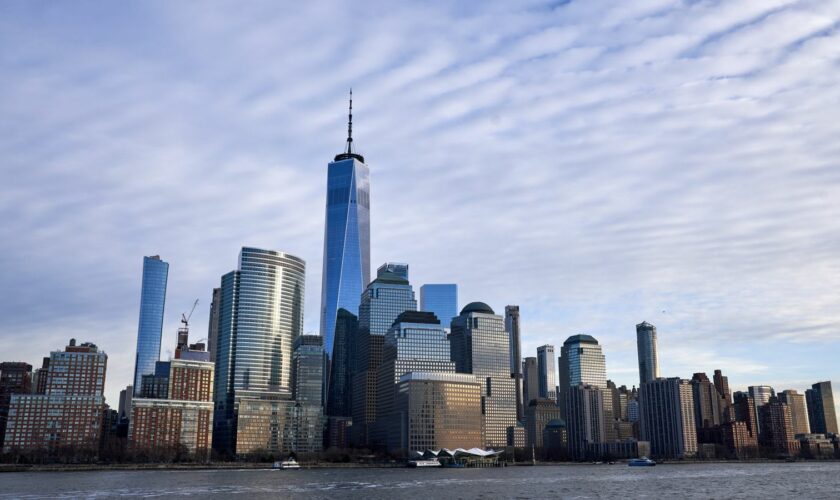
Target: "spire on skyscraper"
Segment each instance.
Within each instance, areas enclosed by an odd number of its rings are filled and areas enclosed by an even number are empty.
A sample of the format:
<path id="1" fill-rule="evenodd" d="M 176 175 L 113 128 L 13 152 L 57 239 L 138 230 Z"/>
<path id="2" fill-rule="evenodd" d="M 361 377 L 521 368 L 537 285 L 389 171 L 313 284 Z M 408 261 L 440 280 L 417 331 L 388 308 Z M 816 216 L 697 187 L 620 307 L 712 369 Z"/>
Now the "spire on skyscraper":
<path id="1" fill-rule="evenodd" d="M 354 153 L 353 149 L 352 126 L 352 88 L 350 88 L 349 97 L 348 129 L 348 134 L 346 142 L 346 147 L 344 152 L 335 156 L 335 161 L 339 161 L 354 158 L 364 163 L 364 156 Z"/>

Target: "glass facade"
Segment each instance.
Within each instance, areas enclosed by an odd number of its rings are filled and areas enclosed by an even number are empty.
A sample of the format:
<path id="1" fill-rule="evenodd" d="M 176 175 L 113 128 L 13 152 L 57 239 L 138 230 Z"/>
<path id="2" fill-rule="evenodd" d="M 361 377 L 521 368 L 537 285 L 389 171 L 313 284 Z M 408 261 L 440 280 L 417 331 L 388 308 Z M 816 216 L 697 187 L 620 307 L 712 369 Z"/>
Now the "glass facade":
<path id="1" fill-rule="evenodd" d="M 657 333 L 655 325 L 645 322 L 636 325 L 637 339 L 637 348 L 640 378 L 640 385 L 660 377 L 657 350 Z"/>
<path id="2" fill-rule="evenodd" d="M 358 321 L 355 315 L 340 307 L 338 311 L 335 332 L 332 363 L 329 367 L 329 382 L 327 394 L 327 415 L 341 417 L 347 417 L 351 416 L 350 384 L 355 368 L 349 361 L 355 359 L 356 345 L 356 336 L 358 329 Z"/>
<path id="3" fill-rule="evenodd" d="M 339 155 L 336 160 L 328 165 L 326 212 L 322 286 L 320 332 L 324 339 L 325 352 L 332 358 L 337 314 L 340 308 L 353 312 L 358 310 L 362 293 L 370 279 L 370 219 L 369 170 L 358 155 Z"/>
<path id="4" fill-rule="evenodd" d="M 452 319 L 458 316 L 458 293 L 456 284 L 426 284 L 421 286 L 420 291 L 420 310 L 434 313 L 440 321 L 444 329 L 448 330 Z"/>
<path id="5" fill-rule="evenodd" d="M 292 255 L 275 251 L 244 247 L 240 252 L 239 269 L 222 276 L 219 304 L 218 348 L 216 352 L 214 446 L 224 452 L 232 452 L 237 441 L 235 411 L 238 400 L 245 398 L 290 400 L 292 396 L 293 343 L 303 332 L 305 261 Z"/>
<path id="6" fill-rule="evenodd" d="M 316 335 L 301 335 L 295 340 L 294 357 L 294 398 L 298 404 L 309 406 L 321 406 L 323 394 L 323 377 L 324 361 L 323 338 Z"/>
<path id="7" fill-rule="evenodd" d="M 807 409 L 809 418 L 809 423 L 811 432 L 816 433 L 829 433 L 838 434 L 838 426 L 832 388 L 830 380 L 813 384 L 811 389 L 806 390 Z"/>
<path id="8" fill-rule="evenodd" d="M 554 356 L 554 346 L 550 345 L 544 345 L 537 348 L 537 356 L 539 379 L 539 397 L 556 400 L 556 382 Z"/>
<path id="9" fill-rule="evenodd" d="M 139 395 L 142 388 L 142 379 L 143 375 L 155 374 L 155 363 L 159 361 L 169 264 L 161 260 L 159 256 L 144 257 L 138 332 L 137 340 L 134 379 L 134 393 Z"/>

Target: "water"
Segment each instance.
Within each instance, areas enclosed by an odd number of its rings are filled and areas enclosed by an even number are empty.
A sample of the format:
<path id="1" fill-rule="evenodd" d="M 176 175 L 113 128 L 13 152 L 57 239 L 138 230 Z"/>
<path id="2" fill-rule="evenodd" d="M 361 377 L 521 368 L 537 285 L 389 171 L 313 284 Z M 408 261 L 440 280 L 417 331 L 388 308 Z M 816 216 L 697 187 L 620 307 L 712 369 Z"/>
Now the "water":
<path id="1" fill-rule="evenodd" d="M 224 498 L 237 496 L 244 499 L 275 498 L 325 499 L 348 498 L 379 500 L 398 498 L 463 499 L 598 498 L 676 498 L 680 500 L 692 498 L 757 498 L 840 499 L 840 462 L 825 463 L 730 464 L 662 465 L 651 468 L 631 468 L 624 465 L 584 465 L 466 469 L 319 469 L 291 471 L 251 470 L 62 472 L 0 473 L 0 499 L 151 497 L 207 497 Z"/>

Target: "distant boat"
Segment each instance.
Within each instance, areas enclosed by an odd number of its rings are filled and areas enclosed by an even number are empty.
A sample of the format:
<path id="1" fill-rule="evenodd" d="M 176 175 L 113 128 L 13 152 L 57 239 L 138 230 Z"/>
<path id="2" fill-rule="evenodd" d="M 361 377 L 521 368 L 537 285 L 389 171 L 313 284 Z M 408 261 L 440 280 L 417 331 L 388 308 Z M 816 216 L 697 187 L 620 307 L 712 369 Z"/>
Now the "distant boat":
<path id="1" fill-rule="evenodd" d="M 441 467 L 441 464 L 437 458 L 431 459 L 422 459 L 412 460 L 408 461 L 407 466 L 412 468 L 427 467 Z"/>
<path id="2" fill-rule="evenodd" d="M 655 466 L 656 462 L 646 457 L 632 459 L 628 462 L 628 466 Z"/>
<path id="3" fill-rule="evenodd" d="M 275 461 L 272 467 L 274 469 L 279 469 L 283 470 L 288 469 L 300 469 L 300 466 L 297 461 L 293 458 L 289 458 L 288 460 L 280 461 Z"/>

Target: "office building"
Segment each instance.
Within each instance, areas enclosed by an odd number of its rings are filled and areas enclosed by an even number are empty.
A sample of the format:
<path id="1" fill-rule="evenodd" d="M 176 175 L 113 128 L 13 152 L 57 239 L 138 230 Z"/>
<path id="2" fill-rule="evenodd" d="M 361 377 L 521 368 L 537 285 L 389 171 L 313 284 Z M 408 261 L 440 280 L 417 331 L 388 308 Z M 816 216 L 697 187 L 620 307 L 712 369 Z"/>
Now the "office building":
<path id="1" fill-rule="evenodd" d="M 581 384 L 602 389 L 603 409 L 606 426 L 605 442 L 613 442 L 616 438 L 612 424 L 614 420 L 612 412 L 612 394 L 607 389 L 606 362 L 601 347 L 593 336 L 580 334 L 571 336 L 566 340 L 561 348 L 561 355 L 558 361 L 559 367 L 559 380 L 558 403 L 568 426 L 569 422 L 565 414 L 567 407 L 565 400 L 565 394 L 570 388 Z"/>
<path id="2" fill-rule="evenodd" d="M 456 284 L 425 284 L 420 287 L 420 310 L 434 313 L 441 323 L 445 330 L 449 330 L 452 319 L 458 315 L 458 289 Z"/>
<path id="3" fill-rule="evenodd" d="M 786 404 L 790 408 L 791 416 L 791 422 L 794 435 L 803 434 L 810 434 L 810 427 L 808 419 L 808 414 L 805 395 L 799 393 L 795 390 L 790 389 L 778 393 L 779 401 Z"/>
<path id="4" fill-rule="evenodd" d="M 539 398 L 539 386 L 538 365 L 536 357 L 526 357 L 522 363 L 523 383 L 523 403 L 526 408 L 532 400 Z"/>
<path id="5" fill-rule="evenodd" d="M 768 402 L 771 397 L 775 396 L 775 392 L 772 387 L 764 385 L 757 386 L 748 386 L 748 393 L 755 405 L 755 421 L 757 425 L 758 431 L 757 435 L 760 437 L 762 432 L 762 423 L 759 414 L 759 408 Z"/>
<path id="6" fill-rule="evenodd" d="M 398 276 L 407 281 L 409 281 L 409 264 L 405 263 L 387 262 L 379 266 L 381 267 L 377 268 L 377 277 L 385 273 L 389 273 L 394 274 Z"/>
<path id="7" fill-rule="evenodd" d="M 293 367 L 293 391 L 295 402 L 295 408 L 293 418 L 293 448 L 299 452 L 314 452 L 322 450 L 325 423 L 323 407 L 324 389 L 323 385 L 325 362 L 326 358 L 323 346 L 323 338 L 317 335 L 299 335 L 294 342 Z"/>
<path id="8" fill-rule="evenodd" d="M 555 365 L 554 346 L 550 345 L 544 345 L 537 348 L 537 358 L 539 390 L 539 397 L 542 398 L 557 400 L 556 387 L 557 387 Z"/>
<path id="9" fill-rule="evenodd" d="M 351 399 L 350 384 L 354 374 L 352 362 L 356 360 L 355 352 L 356 352 L 358 328 L 358 319 L 354 314 L 340 307 L 337 314 L 332 361 L 328 364 L 329 372 L 329 381 L 327 389 L 327 404 L 326 413 L 331 417 L 351 417 Z"/>
<path id="10" fill-rule="evenodd" d="M 744 422 L 750 435 L 757 443 L 759 432 L 759 425 L 757 421 L 758 415 L 755 406 L 755 402 L 752 396 L 747 393 L 740 391 L 736 391 L 733 395 L 733 411 L 735 421 Z"/>
<path id="11" fill-rule="evenodd" d="M 369 168 L 364 162 L 364 157 L 354 151 L 352 132 L 352 94 L 348 124 L 348 135 L 344 152 L 338 154 L 328 166 L 322 287 L 320 318 L 320 333 L 324 340 L 325 351 L 332 359 L 338 310 L 342 308 L 353 313 L 359 310 L 360 298 L 370 280 L 370 199 Z"/>
<path id="12" fill-rule="evenodd" d="M 99 449 L 104 413 L 106 407 L 103 394 L 107 364 L 107 355 L 91 343 L 77 344 L 73 338 L 63 351 L 51 352 L 45 394 L 11 394 L 4 446 L 4 450 L 64 449 L 85 450 L 94 452 Z"/>
<path id="13" fill-rule="evenodd" d="M 778 397 L 772 395 L 770 400 L 758 408 L 761 421 L 760 426 L 762 430 L 760 437 L 760 444 L 778 454 L 790 456 L 798 454 L 799 448 L 799 441 L 795 439 L 794 434 L 790 409 L 787 404 L 780 401 Z"/>
<path id="14" fill-rule="evenodd" d="M 134 378 L 134 387 L 136 395 L 141 392 L 143 375 L 154 374 L 155 364 L 160 358 L 160 352 L 169 264 L 156 255 L 149 257 L 144 257 L 138 332 L 136 351 Z"/>
<path id="15" fill-rule="evenodd" d="M 373 443 L 380 446 L 399 441 L 401 421 L 395 407 L 395 401 L 397 385 L 404 374 L 411 372 L 455 373 L 455 363 L 451 361 L 449 340 L 439 321 L 433 313 L 417 311 L 405 311 L 398 316 L 385 338 L 381 363 L 377 373 L 376 407 L 375 411 L 376 419 L 371 438 Z"/>
<path id="16" fill-rule="evenodd" d="M 218 342 L 219 321 L 221 294 L 221 288 L 213 288 L 212 297 L 210 305 L 207 342 L 207 349 L 210 361 L 216 363 L 216 354 Z"/>
<path id="17" fill-rule="evenodd" d="M 293 406 L 291 381 L 294 340 L 303 333 L 305 274 L 305 262 L 298 257 L 285 253 L 248 247 L 244 247 L 240 252 L 238 269 L 222 276 L 219 303 L 219 332 L 214 394 L 215 404 L 213 447 L 221 453 L 231 455 L 247 454 L 257 449 L 272 451 L 283 449 L 283 427 L 270 426 L 264 417 L 286 412 L 289 406 Z M 253 417 L 239 412 L 252 410 L 257 413 Z"/>
<path id="18" fill-rule="evenodd" d="M 525 410 L 525 418 L 524 418 L 526 438 L 526 447 L 531 448 L 540 449 L 544 447 L 544 431 L 549 422 L 560 419 L 560 410 L 554 399 L 538 398 L 530 401 Z"/>
<path id="19" fill-rule="evenodd" d="M 395 405 L 396 412 L 403 416 L 399 441 L 389 443 L 389 449 L 410 452 L 431 449 L 482 448 L 486 440 L 482 432 L 482 424 L 481 385 L 473 375 L 453 373 L 427 372 L 412 372 L 401 375 L 396 394 Z"/>
<path id="20" fill-rule="evenodd" d="M 398 275 L 385 271 L 369 284 L 362 296 L 359 308 L 359 326 L 353 361 L 356 368 L 352 385 L 352 411 L 353 425 L 351 429 L 351 442 L 357 446 L 367 446 L 369 442 L 369 427 L 376 419 L 376 391 L 378 371 L 382 360 L 382 353 L 386 335 L 399 315 L 406 311 L 416 311 L 417 305 L 412 287 L 407 280 Z"/>
<path id="21" fill-rule="evenodd" d="M 566 423 L 568 434 L 568 446 L 570 456 L 575 459 L 596 458 L 588 456 L 593 449 L 592 445 L 601 445 L 607 442 L 607 422 L 604 409 L 604 395 L 605 391 L 600 388 L 583 384 L 578 384 L 567 389 L 565 402 L 566 406 Z"/>
<path id="22" fill-rule="evenodd" d="M 719 414 L 722 422 L 734 421 L 734 414 L 732 408 L 732 397 L 729 386 L 728 377 L 724 376 L 719 368 L 714 371 L 713 383 L 719 397 L 718 401 L 720 405 Z"/>
<path id="23" fill-rule="evenodd" d="M 656 379 L 660 377 L 657 350 L 657 332 L 655 326 L 645 321 L 636 325 L 637 341 L 637 348 L 639 367 L 640 385 Z"/>
<path id="24" fill-rule="evenodd" d="M 830 380 L 813 384 L 811 389 L 806 390 L 806 397 L 808 412 L 810 429 L 812 433 L 825 434 L 838 434 L 838 426 L 831 383 Z"/>
<path id="25" fill-rule="evenodd" d="M 693 457 L 697 452 L 697 437 L 695 423 L 693 393 L 691 382 L 677 378 L 660 378 L 642 385 L 639 390 L 639 404 L 641 411 L 640 428 L 642 440 L 650 441 L 652 454 L 657 457 L 672 458 Z"/>
<path id="26" fill-rule="evenodd" d="M 10 402 L 12 394 L 28 394 L 32 392 L 32 366 L 24 362 L 2 362 L 0 365 L 0 450 L 2 450 Z"/>
<path id="27" fill-rule="evenodd" d="M 720 401 L 721 397 L 715 387 L 705 373 L 694 373 L 691 383 L 693 392 L 695 413 L 696 429 L 709 428 L 720 425 L 722 421 L 720 413 L 722 405 Z"/>
<path id="28" fill-rule="evenodd" d="M 510 375 L 509 341 L 502 316 L 497 316 L 489 305 L 479 302 L 472 302 L 463 308 L 459 316 L 454 319 L 451 324 L 452 332 L 450 336 L 452 358 L 459 373 L 469 373 L 475 375 L 481 385 L 482 407 L 484 421 L 485 447 L 505 447 L 507 442 L 507 428 L 516 424 L 516 405 L 515 384 Z"/>
<path id="29" fill-rule="evenodd" d="M 517 422 L 524 422 L 523 380 L 521 346 L 520 319 L 519 305 L 509 305 L 505 307 L 505 325 L 509 338 L 510 352 L 511 378 L 514 380 L 516 395 Z M 552 369 L 553 367 L 553 355 L 552 357 Z"/>

